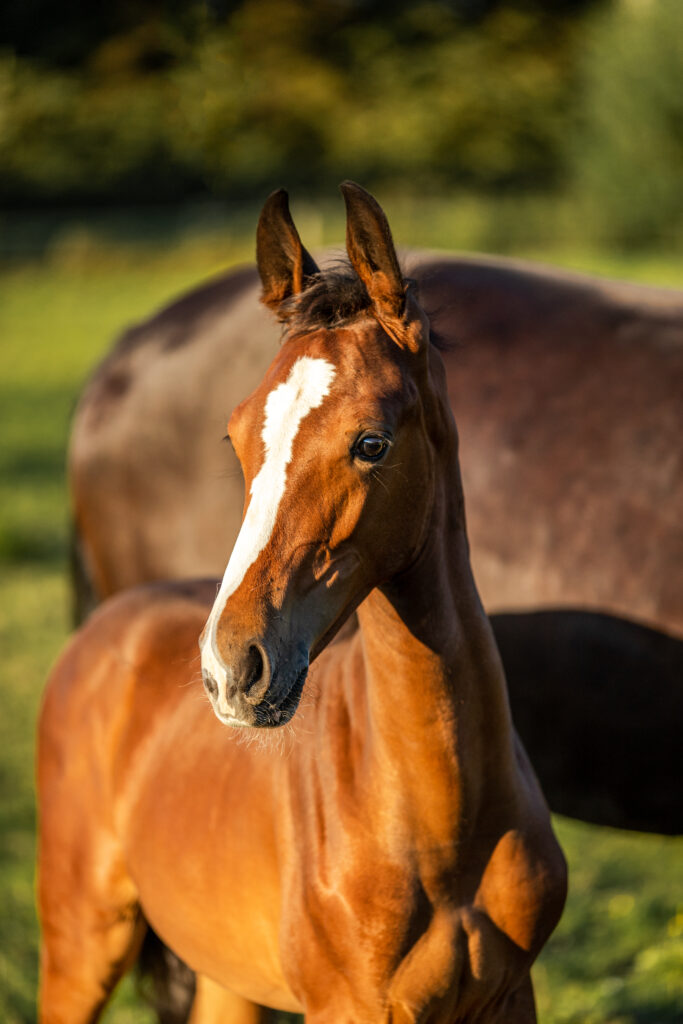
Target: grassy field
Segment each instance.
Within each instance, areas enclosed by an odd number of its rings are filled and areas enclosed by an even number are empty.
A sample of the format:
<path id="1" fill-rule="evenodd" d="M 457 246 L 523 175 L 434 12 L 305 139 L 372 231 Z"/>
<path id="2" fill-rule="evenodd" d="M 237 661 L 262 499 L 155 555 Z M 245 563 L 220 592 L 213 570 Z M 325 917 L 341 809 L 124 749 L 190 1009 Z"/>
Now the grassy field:
<path id="1" fill-rule="evenodd" d="M 38 258 L 0 265 L 0 632 L 2 654 L 0 744 L 0 1019 L 7 1024 L 27 1024 L 35 1019 L 38 941 L 33 889 L 34 855 L 33 741 L 34 723 L 43 680 L 69 628 L 69 597 L 66 573 L 67 504 L 64 477 L 64 453 L 70 414 L 86 373 L 120 328 L 215 270 L 249 257 L 253 245 L 242 221 L 222 226 L 138 245 L 116 238 L 104 241 L 81 227 L 55 234 Z M 534 971 L 541 1019 L 546 1024 L 670 1024 L 683 1019 L 683 939 L 682 842 L 654 836 L 627 835 L 559 820 L 556 826 L 570 864 L 571 890 L 565 917 Z M 531 242 L 519 255 L 658 284 L 681 284 L 683 263 L 654 256 L 627 260 L 593 252 L 541 250 Z M 152 1018 L 137 1004 L 131 983 L 125 984 L 107 1013 L 109 1024 L 143 1024 Z M 411 215 L 397 210 L 397 241 L 409 238 L 426 245 L 445 245 L 443 222 L 431 231 L 422 223 L 418 240 L 404 229 Z M 341 236 L 339 220 L 321 223 L 304 209 L 305 237 L 315 245 Z M 468 234 L 454 232 L 454 246 L 468 245 Z"/>

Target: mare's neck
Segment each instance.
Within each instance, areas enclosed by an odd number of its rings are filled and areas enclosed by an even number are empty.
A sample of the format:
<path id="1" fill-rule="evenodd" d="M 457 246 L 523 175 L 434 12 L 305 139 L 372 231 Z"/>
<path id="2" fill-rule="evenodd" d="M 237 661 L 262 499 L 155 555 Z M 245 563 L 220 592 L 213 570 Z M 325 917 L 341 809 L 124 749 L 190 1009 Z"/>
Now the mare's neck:
<path id="1" fill-rule="evenodd" d="M 425 842 L 436 845 L 463 838 L 463 830 L 473 826 L 485 804 L 509 802 L 516 783 L 514 744 L 505 682 L 498 652 L 472 577 L 459 488 L 457 460 L 453 454 L 421 555 L 410 569 L 370 595 L 359 609 L 372 752 L 383 769 L 390 763 L 392 771 L 385 774 L 402 805 L 402 813 L 419 813 Z"/>

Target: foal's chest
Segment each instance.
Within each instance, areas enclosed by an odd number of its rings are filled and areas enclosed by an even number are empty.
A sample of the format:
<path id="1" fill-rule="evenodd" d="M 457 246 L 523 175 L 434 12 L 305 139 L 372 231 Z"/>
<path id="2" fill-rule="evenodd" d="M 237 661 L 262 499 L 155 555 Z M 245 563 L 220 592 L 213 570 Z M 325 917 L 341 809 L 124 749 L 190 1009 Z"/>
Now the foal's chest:
<path id="1" fill-rule="evenodd" d="M 359 889 L 349 899 L 340 894 L 308 894 L 307 911 L 296 924 L 290 919 L 283 950 L 284 971 L 299 1001 L 304 1005 L 307 1021 L 364 1024 L 428 1022 L 432 1024 L 452 1024 L 476 1012 L 478 1021 L 504 1020 L 496 1015 L 512 979 L 524 976 L 523 958 L 510 954 L 509 943 L 484 912 L 472 907 L 432 906 L 418 886 L 391 885 L 379 867 L 373 886 L 369 875 L 365 902 L 356 902 Z"/>
<path id="2" fill-rule="evenodd" d="M 307 1020 L 376 1024 L 397 1021 L 453 1024 L 459 1020 L 502 1021 L 515 989 L 526 980 L 531 960 L 528 949 L 521 948 L 504 930 L 504 922 L 488 908 L 481 892 L 481 880 L 491 863 L 466 872 L 441 850 L 425 861 L 418 856 L 392 857 L 378 835 L 357 837 L 341 836 L 336 850 L 319 849 L 317 857 L 298 864 L 287 882 L 281 941 L 283 971 L 294 993 L 305 1008 Z M 525 903 L 525 880 L 518 871 L 513 887 Z"/>

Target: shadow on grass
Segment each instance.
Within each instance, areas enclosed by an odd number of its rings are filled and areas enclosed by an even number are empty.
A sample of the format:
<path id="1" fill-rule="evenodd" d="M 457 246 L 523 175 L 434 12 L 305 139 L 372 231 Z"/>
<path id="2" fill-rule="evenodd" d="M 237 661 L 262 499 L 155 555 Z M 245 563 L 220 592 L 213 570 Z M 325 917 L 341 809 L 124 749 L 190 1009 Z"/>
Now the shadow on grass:
<path id="1" fill-rule="evenodd" d="M 12 452 L 3 458 L 3 470 L 8 479 L 12 480 L 21 485 L 25 484 L 42 486 L 49 483 L 61 482 L 65 473 L 65 454 L 63 444 L 47 447 Z"/>
<path id="2" fill-rule="evenodd" d="M 67 527 L 64 507 L 66 499 L 65 472 L 65 452 L 71 414 L 75 403 L 75 388 L 62 384 L 37 383 L 0 387 L 0 433 L 5 439 L 0 458 L 0 563 L 7 566 L 38 565 L 54 566 L 65 561 L 67 554 Z"/>
<path id="3" fill-rule="evenodd" d="M 635 1024 L 680 1024 L 681 1018 L 681 1006 L 670 1002 L 665 1003 L 659 1000 L 647 1005 L 636 1008 L 632 1008 L 626 1005 L 621 1005 L 616 1008 L 616 1013 L 628 1015 L 628 1019 Z"/>
<path id="4" fill-rule="evenodd" d="M 29 527 L 13 526 L 0 527 L 0 565 L 17 567 L 24 565 L 48 565 L 52 567 L 65 563 L 67 557 L 66 524 L 62 530 L 52 526 L 39 531 Z"/>
<path id="5" fill-rule="evenodd" d="M 59 208 L 39 211 L 35 213 L 3 211 L 1 219 L 0 264 L 11 265 L 42 258 L 51 253 L 58 262 L 63 253 L 71 254 L 79 247 L 83 255 L 91 260 L 108 247 L 119 246 L 156 250 L 180 245 L 187 238 L 217 235 L 251 239 L 262 201 L 234 202 L 206 200 L 169 206 L 142 205 L 108 209 L 100 207 Z"/>

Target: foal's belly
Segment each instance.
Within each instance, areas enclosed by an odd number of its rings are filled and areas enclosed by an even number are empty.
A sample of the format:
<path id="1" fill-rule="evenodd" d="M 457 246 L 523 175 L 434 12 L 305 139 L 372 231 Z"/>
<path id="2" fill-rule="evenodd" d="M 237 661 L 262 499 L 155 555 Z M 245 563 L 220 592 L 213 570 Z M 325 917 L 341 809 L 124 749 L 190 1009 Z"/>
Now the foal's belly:
<path id="1" fill-rule="evenodd" d="M 280 961 L 278 943 L 278 923 L 275 913 L 279 905 L 279 893 L 269 897 L 263 885 L 254 881 L 250 887 L 243 878 L 236 879 L 232 897 L 207 893 L 205 887 L 189 880 L 177 887 L 171 899 L 152 874 L 144 868 L 133 872 L 144 915 L 157 933 L 193 970 L 208 977 L 250 1001 L 284 1010 L 297 1011 L 301 1009 L 285 980 Z M 164 873 L 164 860 L 157 857 L 154 872 Z"/>

